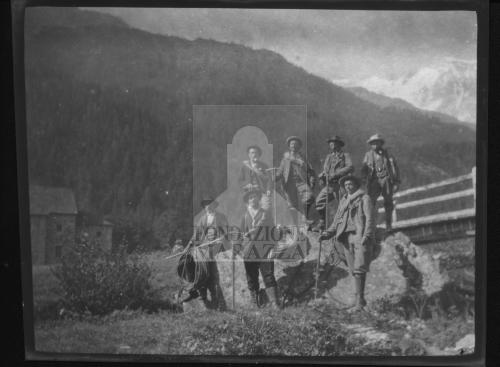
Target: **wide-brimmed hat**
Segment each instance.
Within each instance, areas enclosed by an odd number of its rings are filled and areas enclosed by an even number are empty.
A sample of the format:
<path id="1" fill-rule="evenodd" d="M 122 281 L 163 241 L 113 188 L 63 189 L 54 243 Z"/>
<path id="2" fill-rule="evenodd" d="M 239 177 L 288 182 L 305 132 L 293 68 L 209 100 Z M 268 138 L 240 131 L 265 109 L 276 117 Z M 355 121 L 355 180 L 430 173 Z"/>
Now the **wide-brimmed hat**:
<path id="1" fill-rule="evenodd" d="M 212 197 L 210 196 L 206 196 L 205 198 L 204 196 L 200 203 L 201 207 L 205 207 L 207 205 L 212 204 L 214 208 L 218 206 L 218 202 Z"/>
<path id="2" fill-rule="evenodd" d="M 250 149 L 254 149 L 258 151 L 259 156 L 262 156 L 262 150 L 259 146 L 255 145 L 251 145 L 247 147 L 247 153 L 249 153 Z"/>
<path id="3" fill-rule="evenodd" d="M 357 177 L 351 174 L 349 174 L 347 175 L 342 177 L 339 181 L 340 185 L 343 186 L 346 181 L 351 181 L 355 182 L 358 187 L 361 186 L 361 180 Z"/>
<path id="4" fill-rule="evenodd" d="M 289 146 L 291 141 L 295 140 L 298 141 L 299 145 L 302 146 L 303 144 L 302 140 L 297 136 L 291 136 L 286 139 L 287 146 Z"/>
<path id="5" fill-rule="evenodd" d="M 249 190 L 244 193 L 243 198 L 244 203 L 248 203 L 248 202 L 250 195 L 255 194 L 260 198 L 262 195 L 262 191 L 258 189 L 251 189 L 253 190 Z"/>
<path id="6" fill-rule="evenodd" d="M 379 141 L 383 144 L 385 143 L 385 141 L 379 133 L 372 135 L 367 141 L 368 144 L 371 144 L 372 142 Z"/>
<path id="7" fill-rule="evenodd" d="M 327 143 L 333 142 L 337 142 L 342 146 L 346 145 L 345 144 L 341 137 L 340 137 L 336 135 L 333 136 L 328 139 L 327 138 Z"/>

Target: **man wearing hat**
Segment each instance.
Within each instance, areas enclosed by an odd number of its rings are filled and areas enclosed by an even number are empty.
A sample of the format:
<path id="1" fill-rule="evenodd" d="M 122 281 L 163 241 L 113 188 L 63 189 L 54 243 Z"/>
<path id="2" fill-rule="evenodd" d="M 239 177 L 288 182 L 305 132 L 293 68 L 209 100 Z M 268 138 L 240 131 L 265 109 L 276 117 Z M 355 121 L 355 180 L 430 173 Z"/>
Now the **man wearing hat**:
<path id="1" fill-rule="evenodd" d="M 228 223 L 226 216 L 222 213 L 215 210 L 218 206 L 218 202 L 211 197 L 204 197 L 200 203 L 204 211 L 197 224 L 194 235 L 192 239 L 198 242 L 198 244 L 205 242 L 212 241 L 226 234 Z"/>
<path id="2" fill-rule="evenodd" d="M 309 162 L 308 163 L 300 152 L 302 145 L 302 140 L 296 136 L 291 136 L 286 139 L 289 151 L 285 152 L 278 169 L 276 173 L 276 180 L 282 182 L 284 192 L 289 206 L 291 210 L 292 217 L 295 225 L 298 224 L 298 211 L 302 212 L 309 220 L 309 210 L 314 201 L 314 197 L 312 193 L 315 182 L 315 173 Z"/>
<path id="3" fill-rule="evenodd" d="M 270 194 L 271 196 L 272 183 L 268 169 L 269 167 L 263 162 L 259 160 L 263 152 L 260 147 L 255 145 L 247 147 L 248 160 L 243 161 L 238 181 L 244 193 L 253 190 L 260 190 L 263 194 L 261 200 L 261 205 L 264 210 L 268 210 L 271 205 Z"/>
<path id="4" fill-rule="evenodd" d="M 354 279 L 355 291 L 355 302 L 353 306 L 358 310 L 362 309 L 366 304 L 364 294 L 366 274 L 369 270 L 369 265 L 371 258 L 371 254 L 375 233 L 375 223 L 373 219 L 373 206 L 370 198 L 360 187 L 361 182 L 356 176 L 348 175 L 341 178 L 339 182 L 344 188 L 346 192 L 341 199 L 333 221 L 330 227 L 320 235 L 320 240 L 327 239 L 335 236 L 336 245 L 343 249 L 345 260 L 348 266 L 350 272 Z"/>
<path id="5" fill-rule="evenodd" d="M 246 211 L 241 220 L 240 230 L 244 235 L 244 245 L 243 256 L 246 273 L 248 287 L 251 294 L 252 301 L 257 307 L 259 304 L 258 296 L 260 287 L 259 282 L 259 271 L 260 271 L 270 303 L 273 308 L 278 309 L 279 305 L 277 290 L 277 283 L 274 274 L 274 259 L 269 259 L 266 255 L 266 250 L 273 247 L 275 243 L 270 234 L 273 227 L 273 221 L 269 211 L 261 208 L 260 203 L 262 192 L 257 189 L 246 191 L 243 198 L 247 207 Z"/>
<path id="6" fill-rule="evenodd" d="M 364 157 L 361 171 L 366 183 L 367 192 L 371 199 L 374 207 L 379 196 L 382 195 L 384 199 L 385 218 L 386 224 L 386 230 L 392 230 L 392 213 L 394 208 L 393 199 L 393 193 L 397 191 L 400 183 L 399 170 L 395 159 L 391 156 L 387 150 L 383 148 L 384 140 L 380 134 L 375 134 L 366 141 L 371 147 Z"/>
<path id="7" fill-rule="evenodd" d="M 203 244 L 220 238 L 220 243 L 225 244 L 226 240 L 225 235 L 227 233 L 228 223 L 226 216 L 222 213 L 215 210 L 219 204 L 213 197 L 204 197 L 200 204 L 204 208 L 204 212 L 194 229 L 194 233 L 187 246 L 198 246 Z M 208 261 L 208 274 L 207 279 L 199 284 L 194 284 L 189 291 L 189 296 L 182 302 L 186 302 L 199 296 L 207 304 L 207 290 L 210 291 L 211 303 L 216 305 L 219 300 L 217 292 L 219 280 L 219 276 L 217 266 L 215 259 L 210 258 Z"/>
<path id="8" fill-rule="evenodd" d="M 319 230 L 323 230 L 328 219 L 326 216 L 326 209 L 328 202 L 335 199 L 338 203 L 343 190 L 339 182 L 340 179 L 348 174 L 353 173 L 354 169 L 350 154 L 342 151 L 342 148 L 345 144 L 343 140 L 338 136 L 333 136 L 327 140 L 331 152 L 325 158 L 323 170 L 319 177 L 320 182 L 323 187 L 316 199 L 316 209 L 320 215 L 320 220 L 316 229 Z"/>

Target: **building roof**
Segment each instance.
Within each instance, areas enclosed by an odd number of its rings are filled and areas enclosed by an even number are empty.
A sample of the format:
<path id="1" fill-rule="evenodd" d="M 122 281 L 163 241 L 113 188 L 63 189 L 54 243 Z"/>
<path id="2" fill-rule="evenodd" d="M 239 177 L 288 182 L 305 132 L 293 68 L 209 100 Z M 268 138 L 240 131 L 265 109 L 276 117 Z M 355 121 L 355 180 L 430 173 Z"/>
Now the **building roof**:
<path id="1" fill-rule="evenodd" d="M 30 205 L 30 214 L 35 215 L 46 215 L 51 213 L 66 214 L 77 214 L 77 206 L 73 191 L 69 188 L 55 187 L 46 187 L 35 185 L 30 185 L 29 195 Z"/>

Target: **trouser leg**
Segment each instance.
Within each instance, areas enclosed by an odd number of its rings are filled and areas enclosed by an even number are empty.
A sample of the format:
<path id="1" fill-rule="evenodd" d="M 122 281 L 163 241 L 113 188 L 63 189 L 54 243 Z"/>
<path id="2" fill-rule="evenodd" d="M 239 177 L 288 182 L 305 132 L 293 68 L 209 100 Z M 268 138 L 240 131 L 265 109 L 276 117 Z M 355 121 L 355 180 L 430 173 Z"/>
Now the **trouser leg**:
<path id="1" fill-rule="evenodd" d="M 362 309 L 365 305 L 366 307 L 366 301 L 364 297 L 364 289 L 365 285 L 366 273 L 355 273 L 354 275 L 355 291 L 355 303 L 354 305 L 356 309 Z"/>
<path id="2" fill-rule="evenodd" d="M 272 260 L 265 260 L 267 261 L 263 261 L 259 262 L 259 266 L 260 272 L 262 276 L 264 284 L 266 288 L 272 287 L 276 287 L 278 285 L 277 284 L 274 273 L 274 261 Z"/>
<path id="3" fill-rule="evenodd" d="M 259 271 L 258 262 L 249 261 L 245 261 L 244 264 L 246 273 L 248 288 L 250 292 L 251 302 L 256 306 L 260 305 L 258 301 L 259 285 L 258 273 Z"/>
<path id="4" fill-rule="evenodd" d="M 393 193 L 392 184 L 387 176 L 386 178 L 379 180 L 379 184 L 381 188 L 381 192 L 384 200 L 385 220 L 386 224 L 386 229 L 390 230 L 392 227 L 392 214 L 394 209 L 393 198 Z"/>
<path id="5" fill-rule="evenodd" d="M 377 178 L 368 181 L 367 186 L 367 193 L 371 199 L 374 207 L 375 209 L 377 200 L 380 195 L 382 191 L 382 188 Z"/>
<path id="6" fill-rule="evenodd" d="M 328 195 L 327 191 L 328 187 L 326 186 L 321 189 L 316 198 L 315 204 L 317 212 L 319 213 L 320 217 L 322 220 L 326 220 L 325 216 L 326 212 L 327 201 L 330 200 L 332 195 Z"/>
<path id="7" fill-rule="evenodd" d="M 258 266 L 258 262 L 254 261 L 245 261 L 244 264 L 245 267 L 247 280 L 248 288 L 251 291 L 258 291 L 259 289 L 259 284 L 258 273 L 259 269 Z"/>
<path id="8" fill-rule="evenodd" d="M 215 260 L 213 261 L 209 261 L 208 264 L 209 278 L 207 282 L 207 286 L 208 290 L 210 293 L 211 302 L 215 304 L 218 302 L 218 297 L 217 286 L 219 282 L 219 277 L 217 265 L 216 261 Z"/>
<path id="9" fill-rule="evenodd" d="M 303 183 L 301 183 L 297 188 L 299 195 L 301 205 L 304 209 L 304 215 L 306 219 L 310 219 L 311 217 L 311 210 L 310 210 L 313 206 L 315 202 L 315 199 L 312 193 L 312 189 L 307 184 Z"/>
<path id="10" fill-rule="evenodd" d="M 297 188 L 294 182 L 290 179 L 284 186 L 284 190 L 286 195 L 286 199 L 288 206 L 293 225 L 298 226 L 298 195 Z"/>
<path id="11" fill-rule="evenodd" d="M 280 308 L 279 304 L 277 284 L 274 274 L 274 261 L 263 261 L 259 263 L 260 270 L 266 289 L 266 293 L 269 299 L 271 306 L 276 309 Z"/>

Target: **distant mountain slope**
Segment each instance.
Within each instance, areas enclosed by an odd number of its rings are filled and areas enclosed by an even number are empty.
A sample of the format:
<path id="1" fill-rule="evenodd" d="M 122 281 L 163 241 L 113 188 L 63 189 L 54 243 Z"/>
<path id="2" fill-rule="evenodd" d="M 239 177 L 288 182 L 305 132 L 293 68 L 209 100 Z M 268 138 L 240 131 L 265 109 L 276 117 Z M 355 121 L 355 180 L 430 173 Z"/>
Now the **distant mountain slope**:
<path id="1" fill-rule="evenodd" d="M 56 186 L 69 186 L 75 189 L 78 201 L 84 207 L 117 217 L 126 215 L 148 227 L 163 216 L 174 218 L 175 227 L 186 231 L 190 224 L 192 203 L 192 105 L 230 104 L 276 104 L 307 105 L 309 157 L 318 171 L 327 149 L 325 138 L 333 133 L 343 136 L 358 168 L 367 147 L 365 139 L 375 132 L 383 133 L 392 152 L 400 162 L 405 187 L 416 185 L 468 172 L 475 163 L 475 131 L 462 126 L 442 123 L 417 111 L 381 108 L 359 98 L 344 89 L 288 63 L 282 56 L 268 50 L 253 50 L 242 46 L 206 40 L 189 41 L 175 37 L 160 36 L 131 28 L 111 17 L 70 9 L 36 11 L 29 9 L 27 18 L 26 35 L 26 76 L 29 164 L 30 177 L 33 182 Z M 225 160 L 225 142 L 230 142 L 235 131 L 214 125 L 206 144 L 213 144 L 214 157 Z M 226 183 L 226 176 L 207 164 L 205 174 L 207 192 L 222 192 Z M 284 150 L 287 126 L 274 124 L 265 131 L 279 153 Z"/>
<path id="2" fill-rule="evenodd" d="M 439 112 L 421 109 L 416 107 L 410 103 L 400 98 L 393 98 L 380 94 L 372 92 L 362 87 L 347 87 L 347 89 L 360 98 L 361 98 L 383 108 L 393 108 L 406 109 L 414 111 L 418 111 L 430 117 L 436 117 L 443 122 L 450 123 L 463 124 L 470 128 L 474 128 L 476 126 L 470 123 L 461 121 L 452 116 Z"/>

